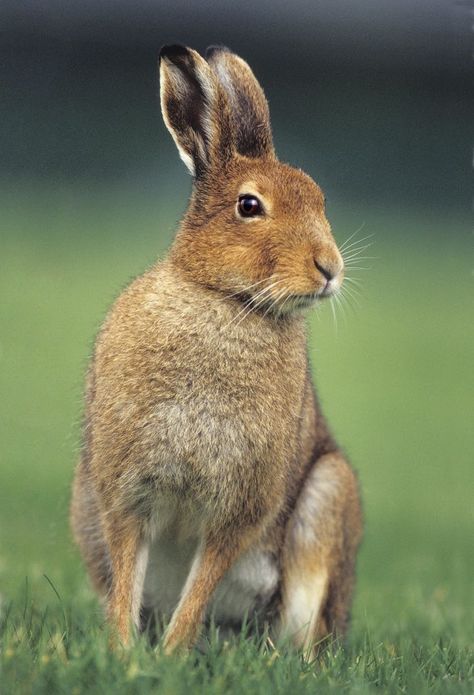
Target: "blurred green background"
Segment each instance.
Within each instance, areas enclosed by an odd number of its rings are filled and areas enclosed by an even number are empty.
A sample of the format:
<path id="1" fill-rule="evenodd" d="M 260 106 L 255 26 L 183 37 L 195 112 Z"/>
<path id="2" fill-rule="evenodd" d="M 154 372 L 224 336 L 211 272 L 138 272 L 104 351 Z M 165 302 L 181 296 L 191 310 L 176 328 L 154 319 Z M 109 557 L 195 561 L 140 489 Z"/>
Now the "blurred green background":
<path id="1" fill-rule="evenodd" d="M 30 590 L 40 603 L 56 600 L 42 574 L 47 574 L 67 601 L 89 594 L 85 576 L 67 526 L 69 488 L 79 447 L 83 378 L 94 338 L 105 312 L 122 287 L 168 248 L 190 191 L 190 181 L 160 118 L 157 96 L 156 59 L 160 44 L 179 41 L 203 51 L 208 43 L 226 43 L 250 62 L 269 98 L 277 149 L 282 158 L 307 170 L 327 192 L 328 214 L 339 243 L 363 225 L 358 237 L 373 236 L 365 271 L 353 271 L 361 296 L 346 305 L 345 315 L 337 308 L 337 328 L 328 305 L 311 316 L 311 357 L 322 402 L 335 432 L 360 474 L 367 529 L 360 559 L 354 626 L 375 627 L 381 639 L 388 626 L 416 635 L 423 625 L 464 645 L 472 641 L 473 403 L 473 298 L 471 157 L 473 128 L 469 46 L 469 3 L 419 2 L 333 2 L 185 3 L 7 3 L 2 4 L 1 63 L 3 91 L 0 127 L 0 593 L 4 601 L 19 599 L 28 576 Z"/>

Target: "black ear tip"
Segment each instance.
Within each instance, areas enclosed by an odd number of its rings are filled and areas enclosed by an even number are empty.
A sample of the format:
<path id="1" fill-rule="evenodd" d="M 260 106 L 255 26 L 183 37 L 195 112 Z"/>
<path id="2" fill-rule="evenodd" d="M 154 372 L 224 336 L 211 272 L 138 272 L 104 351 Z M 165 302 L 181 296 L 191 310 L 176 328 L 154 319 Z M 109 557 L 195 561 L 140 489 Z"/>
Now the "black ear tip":
<path id="1" fill-rule="evenodd" d="M 205 56 L 206 60 L 209 60 L 213 58 L 216 54 L 221 53 L 232 53 L 232 51 L 227 47 L 223 45 L 211 45 L 206 49 Z"/>
<path id="2" fill-rule="evenodd" d="M 171 44 L 162 46 L 159 53 L 159 59 L 160 63 L 163 58 L 168 59 L 172 61 L 186 56 L 189 54 L 189 49 L 185 46 L 181 44 Z"/>

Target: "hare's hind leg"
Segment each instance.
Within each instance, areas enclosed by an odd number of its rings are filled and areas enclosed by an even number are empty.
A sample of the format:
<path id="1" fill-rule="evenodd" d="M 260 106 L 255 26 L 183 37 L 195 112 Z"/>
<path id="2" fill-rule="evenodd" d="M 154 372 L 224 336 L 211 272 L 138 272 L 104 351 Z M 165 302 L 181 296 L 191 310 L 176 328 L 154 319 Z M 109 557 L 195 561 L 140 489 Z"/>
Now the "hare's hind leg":
<path id="1" fill-rule="evenodd" d="M 92 483 L 88 466 L 84 459 L 77 465 L 73 486 L 71 508 L 70 512 L 71 525 L 75 539 L 79 547 L 94 587 L 103 597 L 110 591 L 112 583 L 112 569 L 109 554 L 99 510 L 97 496 Z"/>
<path id="2" fill-rule="evenodd" d="M 140 613 L 143 588 L 148 557 L 148 545 L 144 538 L 142 522 L 133 515 L 123 513 L 109 514 L 104 524 L 106 537 L 109 551 L 113 574 L 113 579 L 110 593 L 107 602 L 108 615 L 110 623 L 117 631 L 123 645 L 127 645 L 130 638 L 130 630 L 132 623 L 139 631 L 140 627 Z"/>
<path id="3" fill-rule="evenodd" d="M 282 602 L 279 627 L 280 637 L 289 638 L 296 645 L 312 655 L 314 646 L 330 634 L 344 636 L 347 629 L 355 571 L 355 557 L 361 534 L 362 523 L 357 484 L 353 471 L 338 451 L 323 456 L 316 461 L 305 482 L 288 523 L 282 557 Z"/>
<path id="4" fill-rule="evenodd" d="M 104 516 L 100 511 L 97 497 L 86 460 L 82 460 L 78 465 L 74 481 L 71 509 L 71 523 L 74 535 L 86 564 L 92 582 L 95 588 L 106 601 L 109 620 L 118 631 L 121 640 L 125 645 L 129 639 L 131 622 L 139 629 L 141 598 L 147 559 L 147 546 L 142 540 L 140 524 L 136 519 L 123 513 Z"/>

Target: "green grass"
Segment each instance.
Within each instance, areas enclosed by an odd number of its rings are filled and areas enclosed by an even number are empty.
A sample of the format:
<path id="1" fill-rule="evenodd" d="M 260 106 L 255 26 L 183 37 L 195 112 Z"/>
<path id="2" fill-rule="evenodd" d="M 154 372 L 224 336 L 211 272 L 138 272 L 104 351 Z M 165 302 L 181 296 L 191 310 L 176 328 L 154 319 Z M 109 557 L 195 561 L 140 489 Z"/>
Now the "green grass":
<path id="1" fill-rule="evenodd" d="M 15 195 L 7 190 L 1 197 L 0 332 L 0 570 L 1 618 L 0 691 L 7 693 L 223 693 L 232 692 L 471 693 L 474 689 L 472 648 L 474 620 L 472 526 L 473 383 L 472 378 L 473 337 L 472 264 L 468 221 L 458 218 L 434 218 L 427 213 L 335 210 L 331 219 L 340 242 L 365 220 L 364 234 L 376 233 L 371 270 L 359 274 L 363 287 L 358 307 L 347 307 L 346 319 L 338 312 L 337 331 L 328 306 L 311 318 L 311 357 L 323 405 L 335 431 L 360 474 L 367 526 L 358 566 L 358 583 L 351 636 L 346 649 L 333 645 L 319 663 L 305 664 L 297 654 L 275 652 L 269 645 L 243 636 L 230 643 L 219 643 L 212 634 L 209 652 L 168 659 L 152 651 L 142 639 L 127 654 L 110 654 L 100 609 L 89 587 L 67 525 L 69 488 L 78 448 L 83 376 L 93 337 L 111 300 L 131 277 L 147 266 L 169 243 L 179 213 L 171 186 L 156 203 L 126 191 L 41 191 Z"/>

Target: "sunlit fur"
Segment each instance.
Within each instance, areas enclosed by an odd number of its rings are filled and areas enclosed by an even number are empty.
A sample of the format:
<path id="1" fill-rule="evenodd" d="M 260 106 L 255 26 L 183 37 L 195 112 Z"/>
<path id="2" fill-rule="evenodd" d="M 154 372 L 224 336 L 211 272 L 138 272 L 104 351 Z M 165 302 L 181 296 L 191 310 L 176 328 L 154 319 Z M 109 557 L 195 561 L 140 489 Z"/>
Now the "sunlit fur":
<path id="1" fill-rule="evenodd" d="M 150 612 L 169 624 L 163 641 L 166 652 L 193 645 L 205 618 L 213 616 L 222 630 L 233 629 L 249 618 L 267 624 L 274 639 L 289 640 L 310 655 L 317 643 L 331 635 L 344 636 L 347 630 L 355 572 L 356 551 L 361 537 L 361 515 L 356 477 L 330 432 L 317 401 L 308 362 L 304 318 L 301 309 L 337 291 L 345 270 L 326 219 L 322 191 L 306 174 L 275 159 L 266 99 L 248 64 L 224 48 L 212 48 L 205 59 L 192 49 L 172 45 L 161 50 L 161 101 L 164 120 L 194 178 L 191 202 L 168 256 L 130 284 L 113 305 L 98 335 L 87 379 L 83 451 L 74 482 L 71 515 L 73 529 L 94 586 L 105 600 L 108 618 L 124 645 L 129 641 L 131 624 L 142 630 Z M 248 193 L 261 199 L 262 215 L 241 218 L 237 208 L 238 196 Z"/>
<path id="2" fill-rule="evenodd" d="M 236 155 L 223 171 L 212 172 L 202 183 L 197 184 L 187 213 L 171 253 L 171 259 L 195 281 L 217 288 L 221 292 L 242 290 L 244 295 L 254 297 L 268 287 L 262 308 L 275 301 L 275 310 L 286 304 L 286 310 L 307 304 L 321 296 L 327 281 L 316 267 L 315 262 L 332 272 L 331 293 L 341 285 L 343 276 L 343 261 L 332 236 L 324 211 L 324 197 L 319 187 L 302 171 L 281 163 L 272 156 L 257 165 L 254 161 Z M 237 197 L 244 192 L 254 194 L 261 200 L 264 207 L 264 214 L 249 218 L 240 218 L 236 212 Z M 206 212 L 202 216 L 198 214 L 203 208 Z"/>

